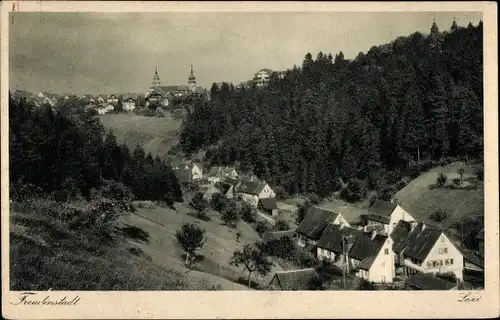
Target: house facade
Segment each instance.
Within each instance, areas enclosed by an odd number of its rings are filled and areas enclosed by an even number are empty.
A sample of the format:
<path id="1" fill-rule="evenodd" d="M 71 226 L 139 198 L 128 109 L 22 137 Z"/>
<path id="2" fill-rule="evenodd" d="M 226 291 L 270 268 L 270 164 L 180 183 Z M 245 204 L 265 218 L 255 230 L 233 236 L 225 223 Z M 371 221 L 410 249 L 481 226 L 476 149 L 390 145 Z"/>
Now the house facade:
<path id="1" fill-rule="evenodd" d="M 136 107 L 136 102 L 133 98 L 129 98 L 124 101 L 123 100 L 122 107 L 123 105 L 123 110 L 128 112 L 133 111 Z"/>
<path id="2" fill-rule="evenodd" d="M 246 181 L 241 181 L 236 191 L 239 197 L 244 201 L 254 207 L 258 207 L 259 199 L 268 198 L 275 198 L 275 194 L 268 184 L 264 182 Z"/>
<path id="3" fill-rule="evenodd" d="M 390 237 L 380 235 L 378 240 L 376 235 L 371 235 L 370 240 L 373 247 L 370 253 L 365 255 L 363 259 L 354 260 L 352 264 L 358 268 L 355 270 L 357 276 L 371 282 L 380 283 L 392 283 L 395 276 L 395 263 L 394 254 L 392 250 L 392 242 Z"/>
<path id="4" fill-rule="evenodd" d="M 464 259 L 462 254 L 444 233 L 439 228 L 422 223 L 408 223 L 400 221 L 391 236 L 394 242 L 393 249 L 395 256 L 396 271 L 403 274 L 410 275 L 420 272 L 427 273 L 454 273 L 457 279 L 463 279 Z"/>
<path id="5" fill-rule="evenodd" d="M 398 223 L 398 222 L 402 220 L 411 223 L 416 221 L 411 215 L 398 204 L 386 203 L 379 203 L 369 208 L 370 213 L 366 215 L 367 227 L 377 226 L 381 226 L 383 230 L 386 235 L 390 235 Z"/>
<path id="6" fill-rule="evenodd" d="M 258 86 L 261 87 L 267 85 L 270 79 L 271 75 L 273 71 L 265 68 L 258 71 L 258 72 L 254 74 L 253 82 Z"/>
<path id="7" fill-rule="evenodd" d="M 232 178 L 234 179 L 238 177 L 238 173 L 236 171 L 234 167 L 229 167 L 213 166 L 209 171 L 206 178 L 207 178 L 208 183 L 213 184 L 220 182 L 226 177 Z"/>
<path id="8" fill-rule="evenodd" d="M 329 223 L 350 227 L 350 226 L 340 213 L 338 213 L 325 209 L 313 206 L 306 215 L 303 220 L 299 225 L 296 232 L 297 236 L 297 243 L 300 247 L 304 247 L 308 245 L 316 245 Z"/>

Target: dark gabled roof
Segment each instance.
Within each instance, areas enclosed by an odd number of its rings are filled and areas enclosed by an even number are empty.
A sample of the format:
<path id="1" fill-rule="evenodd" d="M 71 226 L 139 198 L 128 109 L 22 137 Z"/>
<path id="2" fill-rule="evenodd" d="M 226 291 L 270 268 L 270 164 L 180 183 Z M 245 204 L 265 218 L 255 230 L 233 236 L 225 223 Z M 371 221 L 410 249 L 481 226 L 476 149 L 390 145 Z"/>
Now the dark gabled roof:
<path id="1" fill-rule="evenodd" d="M 231 184 L 229 185 L 235 186 L 241 181 L 238 179 L 234 179 L 230 177 L 226 177 L 224 180 L 224 183 Z"/>
<path id="2" fill-rule="evenodd" d="M 232 185 L 225 182 L 222 183 L 218 185 L 219 189 L 223 192 L 224 195 L 226 195 L 232 186 Z"/>
<path id="3" fill-rule="evenodd" d="M 332 211 L 327 210 L 319 207 L 313 206 L 306 215 L 304 219 L 297 228 L 297 232 L 305 235 L 309 238 L 317 240 L 320 238 L 324 230 L 327 226 L 329 222 L 332 222 L 336 218 L 338 214 Z"/>
<path id="4" fill-rule="evenodd" d="M 386 241 L 388 237 L 383 235 L 378 234 L 372 239 L 372 233 L 365 233 L 357 237 L 349 253 L 349 257 L 361 261 L 363 265 L 369 269 L 374 259 L 378 254 Z M 366 258 L 373 259 L 369 264 L 363 260 L 368 259 Z"/>
<path id="5" fill-rule="evenodd" d="M 365 216 L 366 220 L 374 221 L 377 222 L 385 224 L 389 224 L 390 222 L 390 217 L 376 214 L 366 214 Z"/>
<path id="6" fill-rule="evenodd" d="M 423 273 L 417 273 L 407 278 L 406 284 L 417 289 L 424 290 L 450 290 L 456 287 L 457 284 L 450 282 L 432 275 Z"/>
<path id="7" fill-rule="evenodd" d="M 273 231 L 266 231 L 262 236 L 263 239 L 266 240 L 278 240 L 282 238 L 283 237 L 287 236 L 291 238 L 295 235 L 295 229 L 292 230 L 278 231 L 271 232 Z"/>
<path id="8" fill-rule="evenodd" d="M 317 247 L 328 250 L 333 252 L 342 253 L 344 249 L 342 243 L 343 237 L 347 237 L 352 236 L 357 237 L 361 235 L 362 231 L 349 227 L 345 227 L 341 228 L 341 226 L 330 223 L 323 232 L 317 244 Z"/>
<path id="9" fill-rule="evenodd" d="M 408 236 L 411 230 L 411 225 L 410 223 L 403 220 L 400 220 L 393 230 L 390 236 L 393 242 L 393 249 L 401 244 Z"/>
<path id="10" fill-rule="evenodd" d="M 393 212 L 397 205 L 397 204 L 389 202 L 390 201 L 375 200 L 370 206 L 368 209 L 369 212 L 380 216 L 390 216 L 392 212 Z"/>
<path id="11" fill-rule="evenodd" d="M 482 257 L 474 252 L 467 250 L 462 250 L 464 249 L 460 250 L 463 256 L 464 260 L 465 260 L 484 269 L 484 257 Z"/>
<path id="12" fill-rule="evenodd" d="M 403 255 L 416 259 L 420 261 L 424 261 L 430 251 L 431 250 L 442 233 L 440 229 L 423 223 L 419 223 L 408 235 L 405 239 L 401 241 L 397 244 L 394 244 L 393 248 L 394 252 L 399 253 L 403 252 Z"/>
<path id="13" fill-rule="evenodd" d="M 276 272 L 274 276 L 272 281 L 277 278 L 281 290 L 309 290 L 309 284 L 311 280 L 315 275 L 315 268 L 307 268 L 309 269 L 292 270 L 288 271 Z"/>
<path id="14" fill-rule="evenodd" d="M 241 183 L 238 188 L 238 192 L 254 195 L 258 195 L 264 188 L 266 184 L 254 181 L 242 180 Z"/>
<path id="15" fill-rule="evenodd" d="M 179 170 L 174 170 L 174 172 L 177 178 L 180 182 L 184 181 L 188 181 L 191 179 L 191 175 L 190 170 L 182 169 L 177 169 Z"/>
<path id="16" fill-rule="evenodd" d="M 277 203 L 275 198 L 261 198 L 260 201 L 260 203 L 264 209 L 269 210 L 279 209 L 278 208 Z"/>
<path id="17" fill-rule="evenodd" d="M 267 68 L 262 68 L 264 69 L 261 69 L 254 74 L 257 74 L 262 71 L 264 71 L 268 73 L 268 74 L 272 74 L 273 72 L 272 70 Z"/>

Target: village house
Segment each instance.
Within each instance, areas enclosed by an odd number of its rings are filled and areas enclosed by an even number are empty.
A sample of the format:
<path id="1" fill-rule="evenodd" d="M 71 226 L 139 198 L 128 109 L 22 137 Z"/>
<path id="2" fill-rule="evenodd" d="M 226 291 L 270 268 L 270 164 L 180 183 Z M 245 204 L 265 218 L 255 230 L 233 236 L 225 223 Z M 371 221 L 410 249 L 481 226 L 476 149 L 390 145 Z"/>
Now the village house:
<path id="1" fill-rule="evenodd" d="M 235 178 L 239 177 L 234 167 L 228 167 L 214 166 L 212 167 L 211 167 L 206 177 L 209 184 L 214 184 L 221 181 L 226 177 Z"/>
<path id="2" fill-rule="evenodd" d="M 129 97 L 122 103 L 123 111 L 129 112 L 134 110 L 136 107 L 136 101 L 131 97 Z"/>
<path id="3" fill-rule="evenodd" d="M 412 290 L 457 290 L 459 284 L 450 282 L 430 274 L 422 273 L 419 272 L 411 276 L 406 279 L 405 283 L 408 288 Z"/>
<path id="4" fill-rule="evenodd" d="M 385 235 L 381 235 L 374 231 L 371 233 L 366 233 L 356 238 L 348 254 L 348 266 L 352 265 L 353 270 L 355 271 L 357 276 L 371 282 L 382 283 L 392 283 L 395 275 L 395 264 L 394 255 L 392 251 L 392 242 L 391 238 Z"/>
<path id="5" fill-rule="evenodd" d="M 331 223 L 339 225 L 343 225 L 349 227 L 349 223 L 344 219 L 340 213 L 336 213 L 332 211 L 317 207 L 313 206 L 306 215 L 302 222 L 299 225 L 297 229 L 298 245 L 302 247 L 309 245 L 315 245 L 322 235 L 326 227 Z"/>
<path id="6" fill-rule="evenodd" d="M 258 205 L 258 209 L 271 216 L 274 217 L 278 216 L 278 208 L 277 203 L 275 198 L 263 198 L 259 200 Z"/>
<path id="7" fill-rule="evenodd" d="M 484 273 L 484 257 L 474 252 L 467 250 L 461 250 L 462 253 L 464 261 L 464 271 L 471 271 L 477 274 L 478 273 Z"/>
<path id="8" fill-rule="evenodd" d="M 260 70 L 254 74 L 253 82 L 259 87 L 267 85 L 271 77 L 271 74 L 274 72 L 270 69 L 265 68 Z"/>
<path id="9" fill-rule="evenodd" d="M 46 92 L 40 92 L 38 95 L 39 100 L 41 104 L 48 104 L 52 107 L 56 106 L 57 103 L 59 98 L 57 95 Z"/>
<path id="10" fill-rule="evenodd" d="M 346 263 L 346 253 L 348 253 L 352 246 L 356 237 L 360 236 L 363 232 L 360 230 L 341 224 L 328 223 L 328 224 L 316 245 L 317 249 L 316 255 L 319 260 L 328 260 L 334 263 L 339 262 Z"/>
<path id="11" fill-rule="evenodd" d="M 182 170 L 186 170 L 189 171 L 189 175 L 190 179 L 188 180 L 199 180 L 203 178 L 203 169 L 201 165 L 201 164 L 188 160 L 184 160 L 181 158 L 177 157 L 173 157 L 168 160 L 169 163 L 174 171 Z"/>
<path id="12" fill-rule="evenodd" d="M 457 279 L 463 279 L 464 258 L 462 254 L 449 239 L 442 230 L 426 223 L 400 221 L 392 233 L 391 237 L 394 243 L 393 250 L 395 254 L 396 274 L 401 274 L 410 275 L 418 272 L 431 273 L 454 273 Z"/>
<path id="13" fill-rule="evenodd" d="M 369 207 L 369 213 L 365 217 L 367 223 L 367 227 L 364 231 L 371 231 L 371 228 L 383 227 L 383 231 L 386 235 L 390 235 L 397 224 L 401 220 L 409 222 L 417 221 L 413 217 L 398 204 L 390 202 L 377 200 Z"/>
<path id="14" fill-rule="evenodd" d="M 201 186 L 200 190 L 203 194 L 203 199 L 207 201 L 211 201 L 213 195 L 216 194 L 224 194 L 224 189 L 219 185 L 208 185 L 210 186 L 202 187 Z"/>
<path id="15" fill-rule="evenodd" d="M 286 271 L 280 271 L 275 273 L 272 279 L 269 284 L 269 289 L 272 290 L 295 291 L 300 291 L 309 290 L 311 281 L 316 274 L 314 268 L 303 269 Z"/>
<path id="16" fill-rule="evenodd" d="M 268 184 L 264 182 L 258 182 L 252 181 L 242 180 L 239 185 L 236 191 L 238 195 L 241 199 L 249 204 L 254 207 L 258 206 L 259 199 L 266 198 L 274 198 L 275 194 Z"/>
<path id="17" fill-rule="evenodd" d="M 114 95 L 110 95 L 106 101 L 108 103 L 116 103 L 114 104 L 118 103 L 118 98 Z"/>

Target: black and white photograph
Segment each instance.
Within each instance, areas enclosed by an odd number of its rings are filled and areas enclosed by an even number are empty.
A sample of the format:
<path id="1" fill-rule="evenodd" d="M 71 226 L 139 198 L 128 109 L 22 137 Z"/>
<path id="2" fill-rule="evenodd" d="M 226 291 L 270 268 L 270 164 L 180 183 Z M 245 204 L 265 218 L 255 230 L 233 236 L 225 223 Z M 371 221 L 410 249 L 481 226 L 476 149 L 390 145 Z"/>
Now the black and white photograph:
<path id="1" fill-rule="evenodd" d="M 9 299 L 10 307 L 58 305 L 58 310 L 85 303 L 81 295 L 40 295 L 35 292 L 207 291 L 316 292 L 362 294 L 367 291 L 410 291 L 455 292 L 453 300 L 474 306 L 492 284 L 484 280 L 489 267 L 498 268 L 498 229 L 498 193 L 490 206 L 497 212 L 485 210 L 486 182 L 498 185 L 498 154 L 487 162 L 485 145 L 495 149 L 498 137 L 486 143 L 486 120 L 498 121 L 497 101 L 485 100 L 485 47 L 484 14 L 480 6 L 477 10 L 391 11 L 323 11 L 311 12 L 247 11 L 132 12 L 110 11 L 91 11 L 23 10 L 24 2 L 7 2 L 8 21 L 2 21 L 8 39 L 2 38 L 2 48 L 8 47 L 8 55 L 3 57 L 2 88 L 2 203 L 8 199 L 8 214 L 2 210 L 8 261 L 8 281 L 3 290 L 20 292 Z M 486 215 L 496 215 L 489 228 Z"/>

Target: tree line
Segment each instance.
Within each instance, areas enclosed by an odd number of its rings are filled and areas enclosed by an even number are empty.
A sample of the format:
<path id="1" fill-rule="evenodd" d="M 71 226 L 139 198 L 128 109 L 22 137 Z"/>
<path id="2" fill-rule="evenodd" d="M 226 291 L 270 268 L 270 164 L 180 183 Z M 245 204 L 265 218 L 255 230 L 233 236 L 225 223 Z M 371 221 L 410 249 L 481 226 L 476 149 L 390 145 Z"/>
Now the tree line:
<path id="1" fill-rule="evenodd" d="M 370 189 L 377 190 L 387 183 L 396 183 L 404 170 L 418 162 L 435 161 L 446 158 L 482 159 L 483 153 L 483 60 L 483 23 L 458 28 L 455 21 L 450 30 L 441 32 L 434 22 L 428 35 L 417 32 L 405 37 L 399 37 L 388 44 L 373 47 L 366 53 L 360 52 L 354 60 L 345 59 L 342 51 L 335 55 L 319 52 L 314 60 L 311 53 L 307 53 L 300 67 L 295 66 L 287 71 L 283 80 L 273 74 L 267 87 L 235 88 L 232 84 L 212 85 L 209 99 L 193 100 L 193 109 L 187 116 L 182 126 L 180 140 L 183 151 L 190 153 L 202 149 L 207 150 L 207 157 L 212 164 L 239 164 L 241 171 L 251 171 L 263 179 L 283 187 L 289 193 L 314 193 L 324 196 L 340 188 L 344 180 L 363 179 Z"/>
<path id="2" fill-rule="evenodd" d="M 90 200 L 92 190 L 99 190 L 108 180 L 123 184 L 132 191 L 137 200 L 161 200 L 170 203 L 183 200 L 179 183 L 171 167 L 157 157 L 153 158 L 150 154 L 146 155 L 143 149 L 139 146 L 131 152 L 124 144 L 118 144 L 112 132 L 107 132 L 96 117 L 88 113 L 67 116 L 55 111 L 49 106 L 37 107 L 23 99 L 14 100 L 10 95 L 9 106 L 9 135 L 10 179 L 11 197 L 21 199 L 34 195 L 50 195 L 59 200 L 67 200 L 80 197 Z"/>

